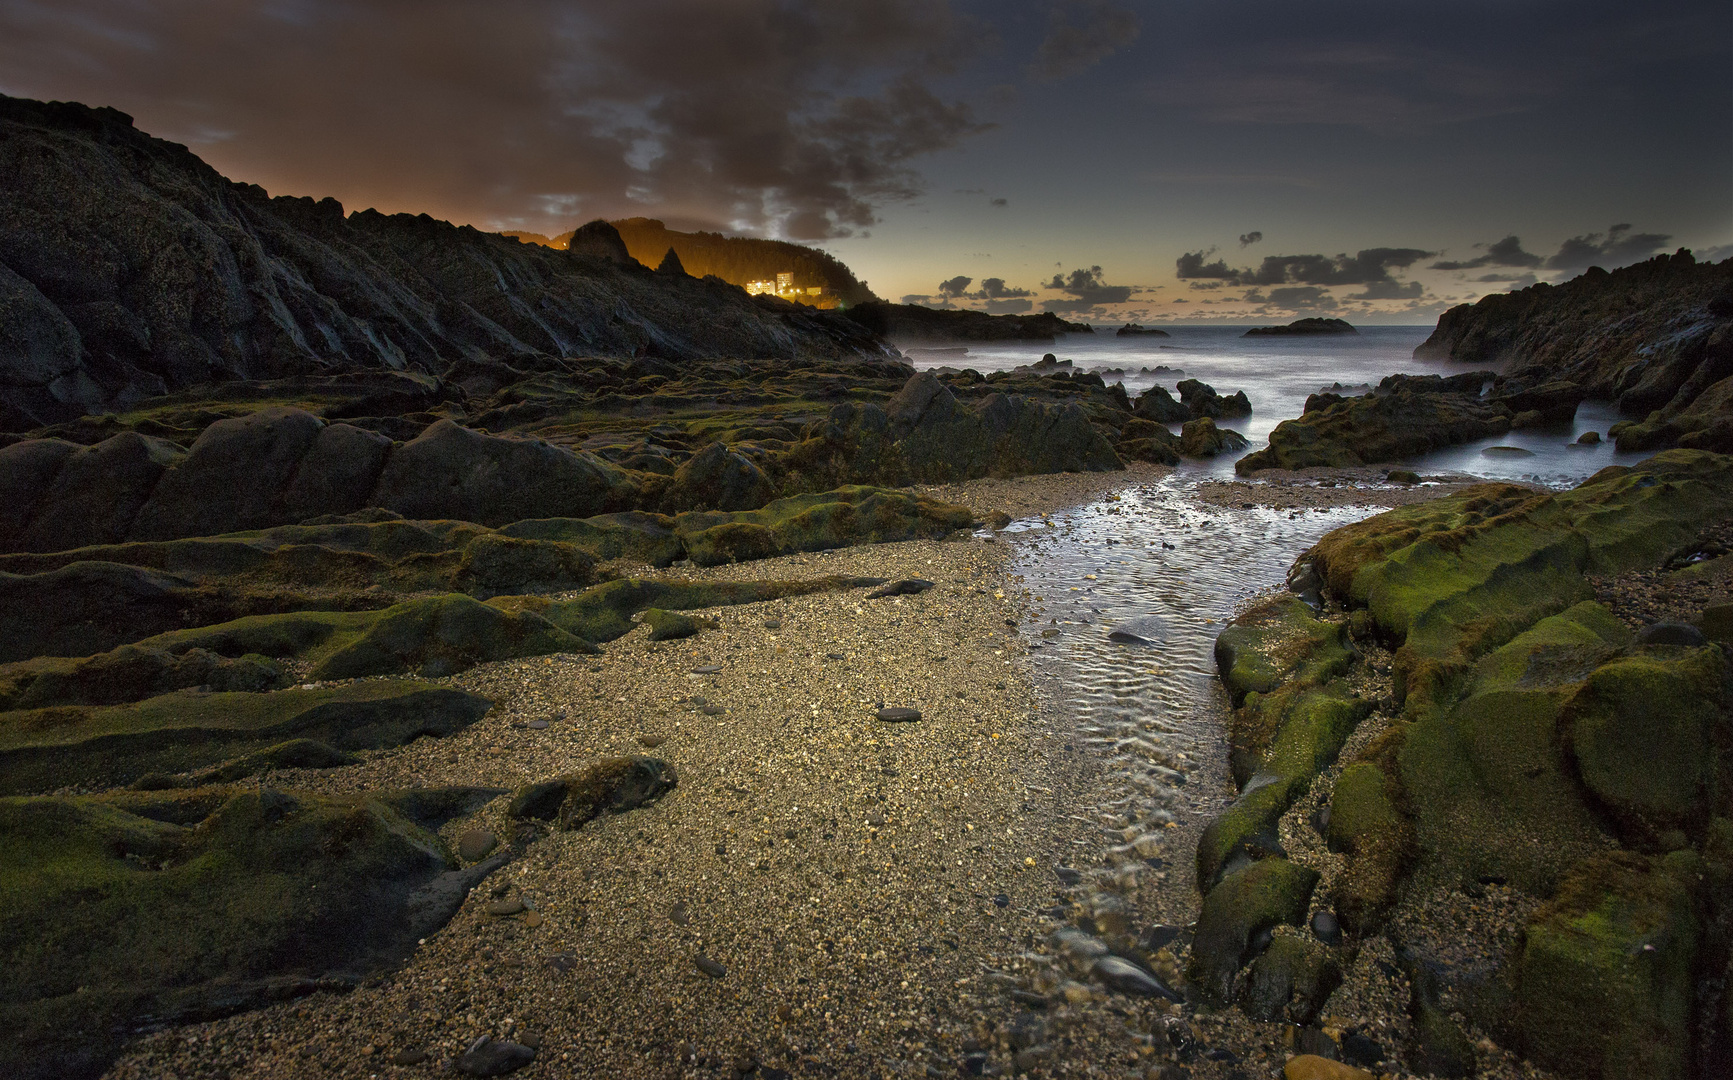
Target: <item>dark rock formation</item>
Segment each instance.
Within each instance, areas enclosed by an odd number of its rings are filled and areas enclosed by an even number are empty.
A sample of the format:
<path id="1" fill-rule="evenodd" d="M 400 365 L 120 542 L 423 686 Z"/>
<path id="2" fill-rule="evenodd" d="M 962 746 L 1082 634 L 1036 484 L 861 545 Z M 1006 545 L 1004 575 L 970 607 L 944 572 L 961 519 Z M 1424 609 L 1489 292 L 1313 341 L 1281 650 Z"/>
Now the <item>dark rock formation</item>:
<path id="1" fill-rule="evenodd" d="M 1086 324 L 1068 322 L 1051 313 L 1028 315 L 990 315 L 979 311 L 956 309 L 945 310 L 875 301 L 849 307 L 844 315 L 879 336 L 897 342 L 934 342 L 1011 340 L 1052 341 L 1064 333 L 1093 333 L 1093 328 Z"/>
<path id="2" fill-rule="evenodd" d="M 1733 347 L 1733 258 L 1717 264 L 1698 263 L 1687 250 L 1608 272 L 1595 267 L 1561 285 L 1538 284 L 1516 292 L 1490 295 L 1472 305 L 1461 305 L 1443 313 L 1433 334 L 1414 351 L 1417 358 L 1519 366 L 1543 382 L 1570 383 L 1586 397 L 1615 399 L 1621 411 L 1637 419 L 1614 430 L 1620 450 L 1655 449 L 1672 445 L 1733 448 Z"/>
<path id="3" fill-rule="evenodd" d="M 686 271 L 675 249 L 670 246 L 656 268 L 656 273 L 674 276 L 687 276 Z"/>
<path id="4" fill-rule="evenodd" d="M 1312 394 L 1301 418 L 1282 422 L 1271 434 L 1269 446 L 1238 460 L 1235 470 L 1243 474 L 1266 468 L 1347 467 L 1400 460 L 1426 451 L 1506 432 L 1513 426 L 1511 410 L 1497 399 L 1480 397 L 1480 388 L 1495 379 L 1491 372 L 1473 372 L 1450 377 L 1393 375 L 1384 379 L 1372 394 L 1347 399 L 1333 394 Z"/>
<path id="5" fill-rule="evenodd" d="M 756 303 L 737 287 L 671 275 L 656 276 L 630 258 L 612 225 L 586 225 L 571 252 L 559 252 L 419 216 L 345 212 L 336 201 L 269 197 L 259 187 L 228 182 L 183 147 L 149 137 L 112 109 L 4 98 L 0 100 L 0 383 L 0 430 L 22 431 L 208 382 L 327 375 L 334 371 L 421 372 L 438 380 L 457 362 L 489 358 L 538 369 L 574 355 L 749 356 L 856 356 L 881 352 L 859 323 L 803 308 L 794 318 Z"/>
<path id="6" fill-rule="evenodd" d="M 1131 336 L 1143 336 L 1166 337 L 1172 336 L 1163 329 L 1151 327 L 1145 327 L 1135 323 L 1127 323 L 1116 331 L 1116 336 L 1124 337 Z"/>
<path id="7" fill-rule="evenodd" d="M 1192 418 L 1224 419 L 1250 416 L 1252 411 L 1250 404 L 1243 390 L 1226 397 L 1221 396 L 1209 385 L 1195 379 L 1186 379 L 1177 384 L 1181 400 Z"/>
<path id="8" fill-rule="evenodd" d="M 1193 413 L 1186 405 L 1174 400 L 1171 395 L 1164 387 L 1157 385 L 1151 387 L 1138 396 L 1133 411 L 1137 417 L 1162 424 L 1182 422 L 1193 418 Z"/>
<path id="9" fill-rule="evenodd" d="M 1284 325 L 1253 328 L 1247 331 L 1243 336 L 1302 336 L 1358 334 L 1358 330 L 1344 320 L 1335 318 L 1308 317 Z"/>

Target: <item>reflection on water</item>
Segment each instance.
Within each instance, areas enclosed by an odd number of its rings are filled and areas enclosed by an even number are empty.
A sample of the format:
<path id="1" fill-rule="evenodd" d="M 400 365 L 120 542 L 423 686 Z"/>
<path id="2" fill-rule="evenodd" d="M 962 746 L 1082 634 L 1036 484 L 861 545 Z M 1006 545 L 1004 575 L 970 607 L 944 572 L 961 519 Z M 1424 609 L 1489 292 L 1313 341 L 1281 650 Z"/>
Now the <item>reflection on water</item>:
<path id="1" fill-rule="evenodd" d="M 1056 344 L 1012 342 L 969 345 L 964 352 L 911 352 L 916 367 L 960 366 L 987 373 L 1036 362 L 1046 351 L 1071 361 L 1076 369 L 1101 371 L 1108 382 L 1122 381 L 1132 398 L 1159 382 L 1171 391 L 1181 378 L 1198 378 L 1225 394 L 1244 389 L 1254 409 L 1251 418 L 1221 422 L 1249 438 L 1248 453 L 1267 444 L 1269 432 L 1281 421 L 1299 416 L 1309 395 L 1339 383 L 1345 394 L 1364 393 L 1390 373 L 1455 375 L 1471 368 L 1461 363 L 1415 360 L 1412 350 L 1430 334 L 1431 327 L 1374 327 L 1363 327 L 1358 335 L 1311 338 L 1245 338 L 1244 327 L 1172 327 L 1168 338 L 1118 338 L 1110 332 L 1066 335 Z M 1620 418 L 1607 402 L 1585 402 L 1572 424 L 1547 429 L 1530 429 L 1443 450 L 1404 463 L 1422 471 L 1464 472 L 1490 478 L 1533 482 L 1556 488 L 1572 485 L 1610 463 L 1635 461 L 1643 455 L 1618 455 L 1610 444 L 1582 445 L 1574 441 L 1587 430 L 1603 434 Z M 1229 474 L 1238 455 L 1225 455 L 1197 467 L 1218 476 Z M 1527 450 L 1531 456 L 1487 456 L 1484 449 L 1501 445 Z M 1179 370 L 1157 374 L 1142 371 L 1159 366 Z"/>

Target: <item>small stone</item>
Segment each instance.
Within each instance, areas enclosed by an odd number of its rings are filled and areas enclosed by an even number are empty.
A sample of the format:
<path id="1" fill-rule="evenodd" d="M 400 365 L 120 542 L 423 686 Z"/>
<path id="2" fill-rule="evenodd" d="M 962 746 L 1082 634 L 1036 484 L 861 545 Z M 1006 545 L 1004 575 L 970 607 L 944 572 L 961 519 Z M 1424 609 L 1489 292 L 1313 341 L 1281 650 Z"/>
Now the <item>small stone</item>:
<path id="1" fill-rule="evenodd" d="M 542 719 L 528 721 L 527 727 L 532 730 L 539 730 L 546 729 L 549 725 L 548 721 Z"/>
<path id="2" fill-rule="evenodd" d="M 1049 1007 L 1050 1003 L 1049 999 L 1041 994 L 1019 988 L 1015 988 L 1009 991 L 1009 996 L 1015 1001 L 1030 1008 L 1043 1010 Z"/>
<path id="3" fill-rule="evenodd" d="M 906 707 L 886 707 L 878 710 L 875 715 L 878 720 L 892 723 L 913 722 L 922 720 L 922 713 L 917 709 Z"/>
<path id="4" fill-rule="evenodd" d="M 1283 1070 L 1283 1080 L 1375 1080 L 1373 1074 L 1321 1056 L 1308 1054 L 1294 1057 L 1287 1062 Z"/>
<path id="5" fill-rule="evenodd" d="M 702 707 L 699 711 L 704 715 L 713 716 L 725 714 L 726 709 L 718 705 L 710 704 Z"/>
<path id="6" fill-rule="evenodd" d="M 502 900 L 492 901 L 485 906 L 484 912 L 489 915 L 500 917 L 506 917 L 518 915 L 527 909 L 520 897 Z"/>
<path id="7" fill-rule="evenodd" d="M 1091 971 L 1097 979 L 1110 988 L 1124 994 L 1148 997 L 1160 996 L 1175 1001 L 1182 1000 L 1181 996 L 1135 964 L 1116 956 L 1108 955 L 1098 958 L 1092 966 Z"/>
<path id="8" fill-rule="evenodd" d="M 1483 456 L 1496 457 L 1517 458 L 1533 456 L 1533 452 L 1523 448 L 1512 446 L 1501 445 L 1484 448 L 1481 452 Z"/>
<path id="9" fill-rule="evenodd" d="M 1055 866 L 1054 871 L 1061 883 L 1067 886 L 1074 886 L 1082 880 L 1082 874 L 1074 868 L 1063 866 Z"/>
<path id="10" fill-rule="evenodd" d="M 1344 1035 L 1341 1044 L 1342 1059 L 1351 1065 L 1369 1068 L 1377 1065 L 1385 1060 L 1385 1051 L 1377 1041 L 1357 1032 L 1352 1032 Z"/>
<path id="11" fill-rule="evenodd" d="M 1007 894 L 1001 893 L 996 895 L 991 899 L 995 906 L 1002 908 L 1008 907 L 1010 903 L 1010 899 Z"/>
<path id="12" fill-rule="evenodd" d="M 1601 434 L 1596 431 L 1586 431 L 1575 441 L 1579 444 L 1591 445 L 1601 443 Z"/>
<path id="13" fill-rule="evenodd" d="M 486 856 L 497 846 L 498 840 L 494 833 L 487 829 L 469 829 L 459 836 L 457 846 L 457 853 L 464 862 L 473 862 Z"/>
<path id="14" fill-rule="evenodd" d="M 1311 921 L 1311 929 L 1320 941 L 1328 945 L 1334 945 L 1340 940 L 1341 930 L 1338 918 L 1331 912 L 1321 910 L 1314 915 Z"/>
<path id="15" fill-rule="evenodd" d="M 1420 483 L 1420 477 L 1416 472 L 1409 470 L 1391 470 L 1386 475 L 1386 479 L 1391 482 L 1411 485 Z"/>
<path id="16" fill-rule="evenodd" d="M 720 665 L 708 665 L 691 668 L 690 673 L 699 675 L 714 674 L 721 672 L 722 668 Z"/>
<path id="17" fill-rule="evenodd" d="M 766 619 L 763 624 L 766 629 L 775 630 L 781 629 L 783 624 L 781 619 Z"/>
<path id="18" fill-rule="evenodd" d="M 1177 926 L 1162 924 L 1156 924 L 1149 927 L 1143 934 L 1139 943 L 1142 948 L 1150 952 L 1158 951 L 1171 943 L 1183 933 L 1183 928 Z"/>
<path id="19" fill-rule="evenodd" d="M 661 745 L 666 742 L 666 737 L 661 735 L 649 734 L 637 736 L 637 742 L 646 749 L 653 749 Z"/>
<path id="20" fill-rule="evenodd" d="M 832 660 L 841 660 L 846 659 L 846 654 L 833 652 L 826 654 L 826 658 Z"/>
<path id="21" fill-rule="evenodd" d="M 541 925 L 544 921 L 544 917 L 538 912 L 532 910 L 525 913 L 520 921 L 526 926 L 533 928 Z"/>
<path id="22" fill-rule="evenodd" d="M 483 1036 L 455 1061 L 455 1068 L 466 1075 L 480 1077 L 492 1077 L 506 1075 L 531 1063 L 536 1058 L 536 1050 L 515 1042 L 493 1039 Z"/>
<path id="23" fill-rule="evenodd" d="M 669 919 L 676 925 L 684 927 L 690 924 L 692 920 L 690 908 L 683 902 L 674 905 L 669 912 Z"/>
<path id="24" fill-rule="evenodd" d="M 695 965 L 701 973 L 712 979 L 722 979 L 726 974 L 726 969 L 722 964 L 699 953 L 695 958 Z"/>
<path id="25" fill-rule="evenodd" d="M 425 1048 L 407 1048 L 399 1051 L 390 1058 L 392 1064 L 400 1066 L 410 1066 L 420 1064 L 428 1059 L 431 1055 Z"/>

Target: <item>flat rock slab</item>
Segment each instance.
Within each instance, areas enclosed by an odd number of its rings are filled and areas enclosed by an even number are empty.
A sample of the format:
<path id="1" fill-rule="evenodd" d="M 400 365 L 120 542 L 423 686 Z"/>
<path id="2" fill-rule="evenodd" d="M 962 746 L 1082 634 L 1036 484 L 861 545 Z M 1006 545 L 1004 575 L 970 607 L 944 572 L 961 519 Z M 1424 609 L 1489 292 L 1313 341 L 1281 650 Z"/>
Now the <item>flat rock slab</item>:
<path id="1" fill-rule="evenodd" d="M 537 1052 L 530 1047 L 504 1040 L 495 1040 L 484 1036 L 453 1063 L 456 1071 L 468 1076 L 481 1077 L 494 1077 L 509 1074 L 533 1062 Z"/>
<path id="2" fill-rule="evenodd" d="M 934 582 L 922 579 L 903 579 L 888 583 L 866 594 L 867 598 L 880 598 L 904 595 L 913 595 L 922 593 L 934 587 Z"/>
<path id="3" fill-rule="evenodd" d="M 922 719 L 922 713 L 918 709 L 906 707 L 889 707 L 880 709 L 875 713 L 877 720 L 896 723 L 918 721 Z"/>

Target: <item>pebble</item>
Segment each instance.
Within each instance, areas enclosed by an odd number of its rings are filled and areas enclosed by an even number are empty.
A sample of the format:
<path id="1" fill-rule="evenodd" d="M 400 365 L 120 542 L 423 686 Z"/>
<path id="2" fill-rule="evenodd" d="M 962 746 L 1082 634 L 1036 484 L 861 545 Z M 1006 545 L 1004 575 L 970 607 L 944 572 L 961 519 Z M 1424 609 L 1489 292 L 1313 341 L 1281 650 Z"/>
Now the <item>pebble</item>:
<path id="1" fill-rule="evenodd" d="M 549 725 L 549 721 L 542 719 L 530 720 L 527 725 L 528 729 L 537 730 L 546 729 Z"/>
<path id="2" fill-rule="evenodd" d="M 462 833 L 458 838 L 457 853 L 463 861 L 472 862 L 483 858 L 497 846 L 498 840 L 494 833 L 485 829 L 470 829 Z"/>
<path id="3" fill-rule="evenodd" d="M 922 719 L 922 713 L 917 709 L 906 707 L 886 707 L 878 710 L 876 716 L 877 720 L 888 722 L 914 722 Z"/>
<path id="4" fill-rule="evenodd" d="M 708 665 L 691 668 L 689 673 L 698 675 L 713 674 L 721 672 L 723 668 L 719 665 Z"/>
<path id="5" fill-rule="evenodd" d="M 1311 920 L 1311 929 L 1321 942 L 1328 945 L 1332 945 L 1338 942 L 1341 936 L 1341 930 L 1338 918 L 1332 913 L 1328 911 L 1318 911 Z"/>
<path id="6" fill-rule="evenodd" d="M 692 920 L 690 908 L 684 903 L 677 903 L 670 909 L 669 916 L 670 921 L 679 926 L 688 926 Z"/>
<path id="7" fill-rule="evenodd" d="M 726 969 L 722 964 L 699 953 L 695 958 L 695 965 L 702 974 L 714 979 L 722 979 L 726 974 Z"/>
<path id="8" fill-rule="evenodd" d="M 841 660 L 846 659 L 846 654 L 833 652 L 826 654 L 826 658 L 832 660 Z"/>
<path id="9" fill-rule="evenodd" d="M 1160 996 L 1176 1001 L 1182 1000 L 1181 996 L 1135 964 L 1116 956 L 1108 955 L 1097 959 L 1091 969 L 1092 975 L 1109 988 L 1124 994 L 1148 997 Z"/>
<path id="10" fill-rule="evenodd" d="M 400 1066 L 410 1066 L 420 1064 L 428 1059 L 431 1055 L 425 1048 L 410 1048 L 399 1051 L 390 1058 L 392 1064 Z"/>
<path id="11" fill-rule="evenodd" d="M 661 745 L 666 742 L 666 737 L 661 735 L 647 735 L 639 735 L 636 741 L 643 747 L 649 749 L 653 749 Z"/>
<path id="12" fill-rule="evenodd" d="M 526 908 L 522 900 L 518 898 L 499 900 L 488 903 L 484 909 L 485 914 L 502 917 L 513 916 L 524 912 Z"/>
<path id="13" fill-rule="evenodd" d="M 776 630 L 781 628 L 783 624 L 781 619 L 766 619 L 763 624 L 766 629 Z"/>
<path id="14" fill-rule="evenodd" d="M 1317 1055 L 1301 1055 L 1288 1060 L 1283 1070 L 1283 1080 L 1375 1080 L 1372 1073 Z"/>
<path id="15" fill-rule="evenodd" d="M 505 1075 L 529 1064 L 535 1059 L 536 1050 L 514 1042 L 492 1039 L 484 1035 L 454 1062 L 456 1070 L 469 1076 L 490 1077 Z"/>

